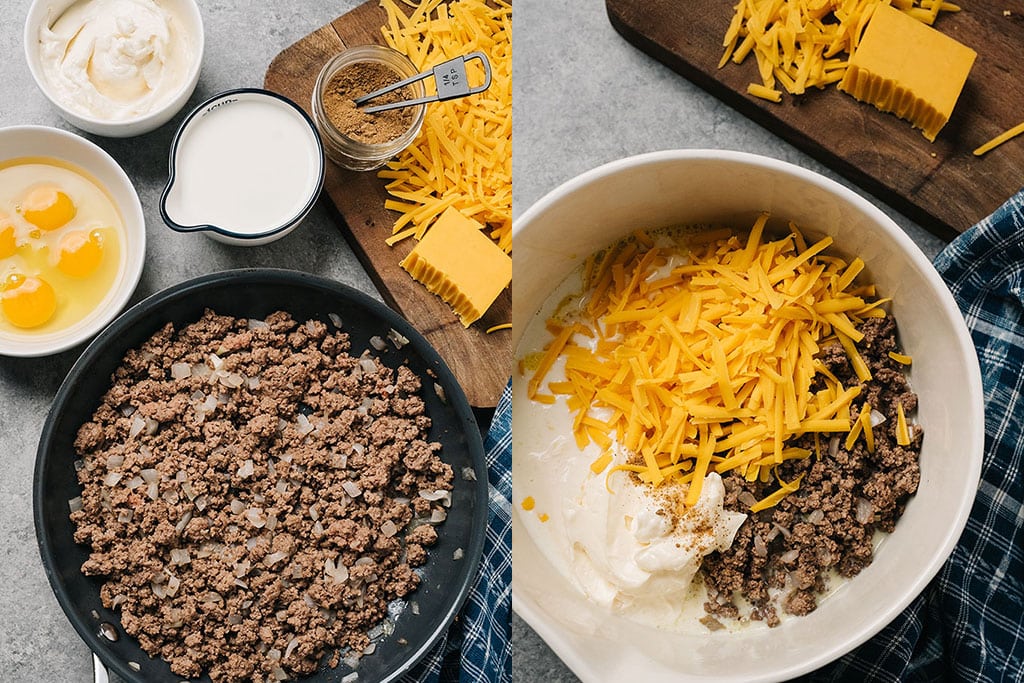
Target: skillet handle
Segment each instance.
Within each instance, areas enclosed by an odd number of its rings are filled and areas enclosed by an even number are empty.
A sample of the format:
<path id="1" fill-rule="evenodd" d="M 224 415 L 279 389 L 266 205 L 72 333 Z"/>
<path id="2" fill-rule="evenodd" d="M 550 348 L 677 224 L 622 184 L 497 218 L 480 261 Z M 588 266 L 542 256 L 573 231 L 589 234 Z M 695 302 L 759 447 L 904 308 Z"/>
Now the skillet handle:
<path id="1" fill-rule="evenodd" d="M 109 683 L 109 675 L 106 668 L 98 657 L 93 653 L 94 667 L 94 683 Z"/>

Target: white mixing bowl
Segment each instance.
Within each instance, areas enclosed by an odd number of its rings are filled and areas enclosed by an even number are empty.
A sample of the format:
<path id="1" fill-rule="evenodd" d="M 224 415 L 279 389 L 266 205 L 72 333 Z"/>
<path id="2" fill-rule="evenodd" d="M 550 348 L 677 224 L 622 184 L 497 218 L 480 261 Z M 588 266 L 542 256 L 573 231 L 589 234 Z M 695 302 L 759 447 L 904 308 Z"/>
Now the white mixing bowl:
<path id="1" fill-rule="evenodd" d="M 750 226 L 758 213 L 768 210 L 775 219 L 795 221 L 810 240 L 831 234 L 837 254 L 861 256 L 867 265 L 865 275 L 891 303 L 903 346 L 914 358 L 910 381 L 921 399 L 917 419 L 924 429 L 920 485 L 893 533 L 881 542 L 872 564 L 825 599 L 809 616 L 786 619 L 778 628 L 686 635 L 660 631 L 620 618 L 592 604 L 553 568 L 522 522 L 519 508 L 513 516 L 514 551 L 513 607 L 585 683 L 634 680 L 649 683 L 707 681 L 755 682 L 784 680 L 811 671 L 849 652 L 891 622 L 927 585 L 950 554 L 965 525 L 978 485 L 984 445 L 983 392 L 976 352 L 958 308 L 935 269 L 908 236 L 881 211 L 845 187 L 812 172 L 773 159 L 728 151 L 688 150 L 647 154 L 610 163 L 573 179 L 548 194 L 514 223 L 513 343 L 547 296 L 584 258 L 634 230 L 711 222 Z"/>

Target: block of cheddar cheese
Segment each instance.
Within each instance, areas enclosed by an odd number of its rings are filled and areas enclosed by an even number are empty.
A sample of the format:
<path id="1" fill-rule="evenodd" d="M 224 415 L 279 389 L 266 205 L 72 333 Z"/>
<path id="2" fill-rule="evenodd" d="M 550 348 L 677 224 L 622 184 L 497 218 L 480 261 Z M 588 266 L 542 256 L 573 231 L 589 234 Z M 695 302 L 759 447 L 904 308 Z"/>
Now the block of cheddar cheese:
<path id="1" fill-rule="evenodd" d="M 414 278 L 449 304 L 466 328 L 480 318 L 512 279 L 512 259 L 482 232 L 482 225 L 451 206 L 442 214 L 417 245 L 400 264 Z"/>
<path id="2" fill-rule="evenodd" d="M 977 55 L 975 51 L 899 10 L 884 4 L 876 7 L 861 40 L 849 62 L 849 67 L 838 87 L 859 100 L 871 103 L 881 110 L 893 113 L 920 129 L 931 142 L 949 119 Z"/>

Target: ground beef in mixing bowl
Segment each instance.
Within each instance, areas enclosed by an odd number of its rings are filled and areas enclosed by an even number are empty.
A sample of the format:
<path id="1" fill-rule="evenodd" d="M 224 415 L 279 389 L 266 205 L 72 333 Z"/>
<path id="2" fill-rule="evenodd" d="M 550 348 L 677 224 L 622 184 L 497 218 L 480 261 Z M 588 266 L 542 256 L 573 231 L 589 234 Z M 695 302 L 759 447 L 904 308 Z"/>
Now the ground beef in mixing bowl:
<path id="1" fill-rule="evenodd" d="M 779 466 L 780 476 L 788 482 L 805 473 L 798 491 L 785 497 L 777 506 L 750 515 L 728 550 L 709 554 L 704 560 L 700 572 L 710 597 L 704 608 L 709 614 L 725 618 L 741 616 L 735 597 L 739 595 L 752 605 L 751 618 L 775 626 L 780 622 L 778 608 L 789 614 L 804 615 L 814 610 L 833 570 L 843 577 L 853 577 L 869 564 L 873 556 L 873 538 L 876 531 L 892 532 L 908 497 L 916 492 L 920 480 L 919 457 L 923 432 L 919 426 L 910 424 L 911 444 L 905 447 L 896 444 L 897 407 L 899 403 L 907 413 L 917 408 L 917 395 L 910 390 L 903 367 L 888 355 L 897 350 L 896 325 L 892 316 L 866 320 L 861 329 L 865 336 L 860 345 L 861 354 L 871 371 L 872 380 L 860 382 L 839 342 L 822 347 L 821 360 L 845 386 L 862 385 L 861 394 L 850 413 L 855 420 L 864 400 L 886 419 L 873 429 L 875 450 L 871 454 L 859 438 L 850 450 L 845 448 L 844 437 L 822 437 L 819 443 L 820 457 L 786 461 Z M 766 496 L 778 485 L 747 481 L 737 470 L 722 477 L 726 487 L 725 508 L 747 513 L 752 503 Z M 814 438 L 807 434 L 789 444 L 815 451 Z"/>

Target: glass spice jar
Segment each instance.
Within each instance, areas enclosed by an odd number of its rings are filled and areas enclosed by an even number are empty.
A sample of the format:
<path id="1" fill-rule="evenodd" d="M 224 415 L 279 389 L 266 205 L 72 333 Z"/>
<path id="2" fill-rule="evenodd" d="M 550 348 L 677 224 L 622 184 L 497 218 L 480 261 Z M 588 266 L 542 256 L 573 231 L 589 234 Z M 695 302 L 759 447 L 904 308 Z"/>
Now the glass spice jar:
<path id="1" fill-rule="evenodd" d="M 326 156 L 340 166 L 355 171 L 369 171 L 380 167 L 407 147 L 417 136 L 422 125 L 426 109 L 424 104 L 393 111 L 412 111 L 411 122 L 406 130 L 394 138 L 383 142 L 364 142 L 343 132 L 330 117 L 327 103 L 328 89 L 334 77 L 344 69 L 362 63 L 382 65 L 396 74 L 395 82 L 417 74 L 416 67 L 405 55 L 388 47 L 377 45 L 365 45 L 348 49 L 335 56 L 326 63 L 320 72 L 313 91 L 312 100 L 313 117 L 323 142 Z M 407 85 L 398 99 L 404 100 L 424 97 L 425 88 L 422 80 Z M 368 104 L 380 104 L 380 99 L 376 98 Z M 367 94 L 362 91 L 355 96 Z"/>

